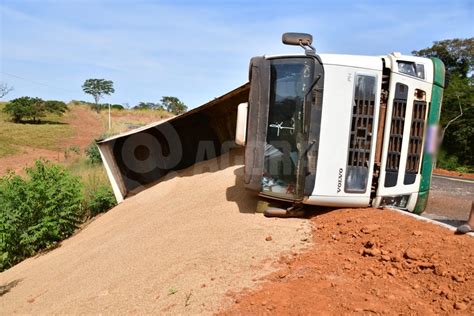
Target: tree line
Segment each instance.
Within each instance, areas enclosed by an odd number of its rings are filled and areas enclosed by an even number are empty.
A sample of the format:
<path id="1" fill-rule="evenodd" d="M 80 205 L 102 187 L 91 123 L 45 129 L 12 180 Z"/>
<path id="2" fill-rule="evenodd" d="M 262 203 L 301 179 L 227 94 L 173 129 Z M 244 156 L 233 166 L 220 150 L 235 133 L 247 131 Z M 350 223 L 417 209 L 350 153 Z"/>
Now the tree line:
<path id="1" fill-rule="evenodd" d="M 90 95 L 94 98 L 94 102 L 93 108 L 98 111 L 105 107 L 108 107 L 108 103 L 106 106 L 99 104 L 99 100 L 106 95 L 110 95 L 115 92 L 113 85 L 113 81 L 108 80 L 104 79 L 87 79 L 82 86 L 83 92 Z M 164 110 L 177 115 L 181 114 L 187 111 L 187 106 L 181 101 L 177 97 L 169 96 L 163 96 L 160 102 L 155 103 L 153 102 L 141 102 L 133 108 L 136 109 Z"/>
<path id="2" fill-rule="evenodd" d="M 38 123 L 48 114 L 63 115 L 68 109 L 67 105 L 61 101 L 51 100 L 45 101 L 40 98 L 23 96 L 9 101 L 2 110 L 9 115 L 12 121 L 16 123 L 23 122 L 29 122 Z M 104 79 L 87 79 L 82 86 L 83 92 L 92 96 L 95 103 L 83 102 L 90 105 L 92 109 L 98 112 L 105 109 L 115 109 L 122 110 L 126 108 L 121 104 L 99 103 L 100 99 L 115 92 L 113 85 L 113 81 Z M 170 96 L 163 96 L 160 101 L 156 103 L 150 102 L 141 102 L 132 108 L 140 110 L 160 110 L 169 112 L 178 115 L 187 112 L 187 106 L 180 100 L 176 97 Z M 14 89 L 5 83 L 0 83 L 0 98 L 2 98 Z"/>
<path id="3" fill-rule="evenodd" d="M 447 169 L 457 169 L 460 171 L 474 171 L 474 37 L 465 39 L 453 39 L 434 42 L 432 46 L 427 48 L 412 52 L 414 55 L 426 57 L 436 57 L 442 60 L 446 68 L 446 82 L 444 92 L 442 108 L 440 120 L 440 124 L 444 129 L 444 136 L 440 152 L 438 158 L 438 166 Z"/>
<path id="4" fill-rule="evenodd" d="M 135 109 L 144 110 L 142 109 L 159 110 L 163 110 L 178 115 L 187 112 L 187 106 L 181 101 L 177 97 L 167 96 L 163 96 L 160 101 L 156 103 L 150 102 L 141 102 L 133 108 Z"/>

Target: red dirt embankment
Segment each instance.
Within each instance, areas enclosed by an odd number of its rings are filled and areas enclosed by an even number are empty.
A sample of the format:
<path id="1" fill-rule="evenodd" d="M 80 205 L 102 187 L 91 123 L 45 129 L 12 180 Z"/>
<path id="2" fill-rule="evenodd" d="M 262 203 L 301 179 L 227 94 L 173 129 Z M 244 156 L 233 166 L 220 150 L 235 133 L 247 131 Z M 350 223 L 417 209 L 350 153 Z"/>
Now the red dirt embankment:
<path id="1" fill-rule="evenodd" d="M 314 246 L 304 254 L 282 257 L 279 262 L 280 270 L 268 276 L 262 286 L 255 290 L 232 295 L 235 299 L 235 305 L 221 314 L 334 314 L 370 313 L 385 314 L 474 314 L 474 237 L 455 235 L 446 229 L 416 220 L 389 210 L 361 209 L 339 210 L 312 217 Z"/>
<path id="2" fill-rule="evenodd" d="M 463 173 L 455 171 L 446 170 L 444 169 L 437 168 L 433 170 L 434 175 L 435 174 L 449 176 L 455 177 L 459 177 L 469 179 L 474 179 L 474 173 Z"/>

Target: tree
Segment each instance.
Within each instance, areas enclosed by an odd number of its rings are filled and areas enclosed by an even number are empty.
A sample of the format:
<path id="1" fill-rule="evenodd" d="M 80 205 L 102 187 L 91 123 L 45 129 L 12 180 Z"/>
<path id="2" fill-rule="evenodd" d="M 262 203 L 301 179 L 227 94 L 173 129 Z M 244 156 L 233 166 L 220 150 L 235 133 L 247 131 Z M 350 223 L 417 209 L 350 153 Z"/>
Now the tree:
<path id="1" fill-rule="evenodd" d="M 445 63 L 447 84 L 444 91 L 443 104 L 440 121 L 440 124 L 445 127 L 444 140 L 442 144 L 442 157 L 449 159 L 453 158 L 463 165 L 474 166 L 474 38 L 466 39 L 453 39 L 434 42 L 433 46 L 412 53 L 419 56 L 430 57 L 438 57 Z"/>
<path id="2" fill-rule="evenodd" d="M 141 110 L 147 109 L 154 110 L 164 110 L 163 106 L 159 103 L 147 102 L 140 102 L 139 104 L 134 107 L 134 109 Z"/>
<path id="3" fill-rule="evenodd" d="M 68 109 L 67 105 L 64 102 L 60 101 L 52 100 L 48 100 L 43 103 L 44 109 L 47 112 L 58 115 L 60 116 L 64 114 Z"/>
<path id="4" fill-rule="evenodd" d="M 98 113 L 99 109 L 99 100 L 105 95 L 110 95 L 115 92 L 112 81 L 103 79 L 87 79 L 82 86 L 84 93 L 92 95 L 94 99 L 95 103 L 95 109 Z"/>
<path id="5" fill-rule="evenodd" d="M 95 110 L 99 113 L 100 109 L 98 102 L 104 95 L 109 95 L 115 92 L 112 81 L 103 79 L 87 79 L 82 86 L 83 91 L 87 94 L 93 95 L 95 103 Z M 109 127 L 109 131 L 111 128 L 111 109 L 110 104 L 108 108 L 109 112 L 108 117 Z"/>
<path id="6" fill-rule="evenodd" d="M 110 107 L 112 109 L 120 110 L 124 110 L 125 109 L 123 105 L 119 104 L 117 104 L 103 103 L 99 105 L 100 110 L 101 109 L 104 109 Z"/>
<path id="7" fill-rule="evenodd" d="M 14 122 L 17 123 L 21 121 L 26 118 L 32 118 L 34 122 L 38 118 L 44 116 L 44 112 L 41 111 L 43 100 L 39 98 L 24 97 L 20 97 L 10 101 L 4 108 L 3 111 L 9 114 Z"/>
<path id="8" fill-rule="evenodd" d="M 68 109 L 66 104 L 61 101 L 44 101 L 39 98 L 24 97 L 20 97 L 13 100 L 6 104 L 3 110 L 4 112 L 9 114 L 13 121 L 17 123 L 25 119 L 31 119 L 35 122 L 39 121 L 40 118 L 46 116 L 47 113 L 55 114 L 60 116 Z"/>
<path id="9" fill-rule="evenodd" d="M 442 60 L 445 65 L 448 79 L 454 74 L 457 74 L 466 77 L 470 74 L 472 75 L 474 60 L 474 36 L 473 38 L 461 39 L 452 39 L 439 41 L 435 41 L 431 47 L 417 51 L 413 51 L 412 54 L 419 56 L 430 57 L 436 57 Z"/>
<path id="10" fill-rule="evenodd" d="M 0 83 L 0 98 L 2 98 L 7 95 L 7 94 L 13 90 L 13 87 L 9 86 L 5 83 Z"/>
<path id="11" fill-rule="evenodd" d="M 165 109 L 169 112 L 178 115 L 186 112 L 187 110 L 187 106 L 181 101 L 178 98 L 169 96 L 163 96 L 161 100 L 161 103 L 164 108 Z"/>

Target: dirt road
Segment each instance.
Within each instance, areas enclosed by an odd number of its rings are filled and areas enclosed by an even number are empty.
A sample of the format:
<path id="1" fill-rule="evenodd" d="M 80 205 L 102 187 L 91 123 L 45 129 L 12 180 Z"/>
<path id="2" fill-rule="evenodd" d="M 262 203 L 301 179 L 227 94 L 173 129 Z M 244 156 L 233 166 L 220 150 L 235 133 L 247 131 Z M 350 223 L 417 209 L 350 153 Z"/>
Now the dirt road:
<path id="1" fill-rule="evenodd" d="M 432 178 L 431 189 L 427 208 L 423 216 L 432 219 L 457 227 L 468 218 L 470 212 L 472 200 L 474 202 L 474 180 L 470 179 L 454 177 L 448 177 L 434 174 Z"/>

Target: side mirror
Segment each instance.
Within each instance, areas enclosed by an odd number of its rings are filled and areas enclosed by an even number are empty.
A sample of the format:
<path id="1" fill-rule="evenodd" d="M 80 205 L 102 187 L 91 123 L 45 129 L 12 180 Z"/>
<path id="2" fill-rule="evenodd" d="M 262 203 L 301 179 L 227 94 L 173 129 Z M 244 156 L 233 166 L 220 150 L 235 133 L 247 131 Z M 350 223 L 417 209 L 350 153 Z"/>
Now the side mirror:
<path id="1" fill-rule="evenodd" d="M 311 46 L 312 42 L 313 39 L 311 34 L 303 33 L 284 33 L 282 36 L 282 42 L 287 45 L 291 45 L 302 46 L 300 45 L 307 46 Z"/>

